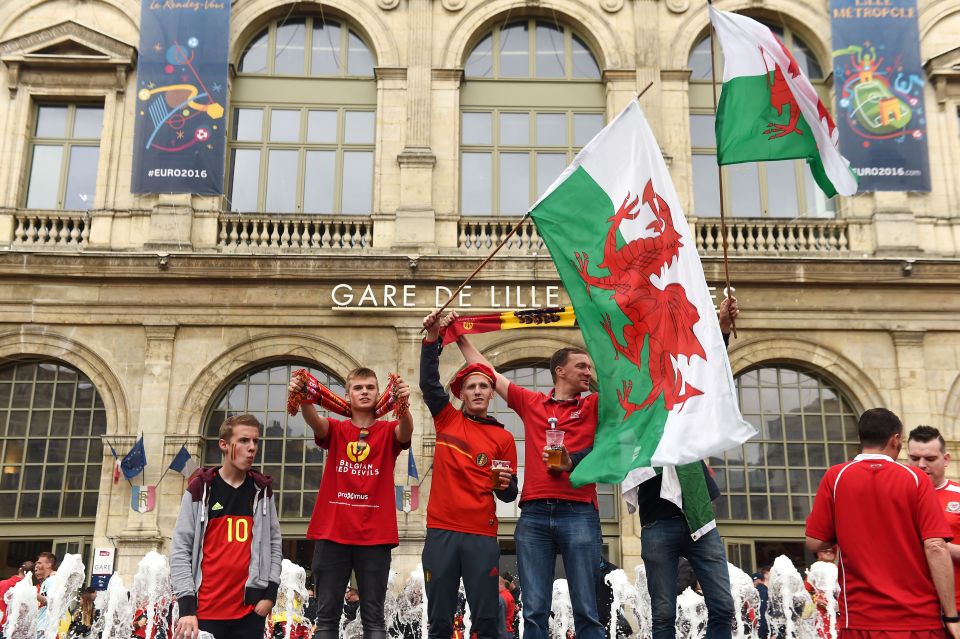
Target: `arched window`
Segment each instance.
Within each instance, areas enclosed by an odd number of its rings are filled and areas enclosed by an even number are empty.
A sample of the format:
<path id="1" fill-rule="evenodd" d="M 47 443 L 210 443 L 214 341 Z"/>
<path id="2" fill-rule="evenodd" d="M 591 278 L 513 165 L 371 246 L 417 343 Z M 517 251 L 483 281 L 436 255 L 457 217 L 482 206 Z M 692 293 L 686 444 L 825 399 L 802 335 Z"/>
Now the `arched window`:
<path id="1" fill-rule="evenodd" d="M 218 445 L 219 428 L 228 415 L 249 413 L 257 417 L 265 427 L 254 465 L 273 478 L 277 499 L 279 516 L 285 520 L 308 519 L 312 513 L 321 479 L 324 458 L 323 451 L 315 444 L 312 433 L 300 414 L 290 417 L 286 412 L 287 387 L 292 371 L 305 368 L 322 383 L 340 395 L 344 394 L 343 380 L 326 371 L 302 363 L 272 363 L 250 371 L 233 380 L 217 398 L 206 420 L 204 455 L 204 465 L 218 465 L 222 457 Z"/>
<path id="2" fill-rule="evenodd" d="M 816 185 L 804 160 L 783 160 L 782 161 L 738 164 L 723 167 L 724 188 L 727 214 L 736 217 L 759 218 L 763 217 L 792 219 L 803 217 L 811 218 L 834 217 L 835 202 L 827 199 Z M 690 80 L 690 121 L 694 199 L 693 213 L 700 217 L 718 216 L 720 211 L 714 124 L 715 120 L 711 80 L 711 38 L 709 34 L 695 46 L 688 59 L 688 65 L 692 72 Z M 792 52 L 800 67 L 828 104 L 829 90 L 820 65 L 809 46 L 788 28 L 771 24 L 767 24 Z M 718 47 L 716 74 L 719 92 L 722 79 L 723 60 Z"/>
<path id="3" fill-rule="evenodd" d="M 0 443 L 3 463 L 0 475 L 0 520 L 93 520 L 96 516 L 104 448 L 101 439 L 106 430 L 106 417 L 103 403 L 91 380 L 74 368 L 60 361 L 48 359 L 22 359 L 0 368 Z"/>
<path id="4" fill-rule="evenodd" d="M 313 15 L 273 22 L 249 42 L 241 57 L 232 95 L 233 107 L 230 123 L 229 186 L 230 210 L 240 212 L 348 214 L 371 214 L 373 203 L 373 181 L 376 86 L 373 76 L 374 56 L 362 39 L 347 24 Z"/>
<path id="5" fill-rule="evenodd" d="M 736 379 L 742 415 L 757 428 L 759 434 L 741 447 L 726 452 L 723 456 L 709 459 L 723 496 L 716 501 L 718 519 L 740 522 L 805 522 L 821 479 L 827 467 L 852 458 L 859 450 L 856 413 L 850 401 L 837 386 L 815 371 L 785 365 L 752 368 L 738 375 Z"/>
<path id="6" fill-rule="evenodd" d="M 465 63 L 465 81 L 461 94 L 461 177 L 460 210 L 463 215 L 522 215 L 573 159 L 576 152 L 603 127 L 605 99 L 599 64 L 582 39 L 568 26 L 542 20 L 524 19 L 496 27 L 473 48 Z"/>
<path id="7" fill-rule="evenodd" d="M 554 387 L 549 368 L 543 365 L 529 364 L 497 369 L 510 381 L 529 390 L 548 393 Z M 506 403 L 499 395 L 495 395 L 489 414 L 505 425 L 516 440 L 519 466 L 518 475 L 519 484 L 522 490 L 526 461 L 525 454 L 525 436 L 522 422 L 515 412 L 508 407 Z M 615 491 L 614 486 L 607 484 L 598 484 L 597 488 L 601 519 L 616 521 L 618 517 Z M 519 499 L 512 503 L 504 503 L 496 500 L 498 517 L 515 518 L 520 516 Z M 529 463 L 544 463 L 539 458 Z"/>

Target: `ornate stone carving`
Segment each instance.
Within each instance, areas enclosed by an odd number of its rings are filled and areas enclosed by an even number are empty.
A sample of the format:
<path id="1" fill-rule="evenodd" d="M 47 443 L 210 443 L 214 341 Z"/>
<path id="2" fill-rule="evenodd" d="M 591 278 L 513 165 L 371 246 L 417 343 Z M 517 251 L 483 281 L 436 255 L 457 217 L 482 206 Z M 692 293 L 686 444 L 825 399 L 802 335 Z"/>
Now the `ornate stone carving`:
<path id="1" fill-rule="evenodd" d="M 387 11 L 392 10 L 396 8 L 399 4 L 400 0 L 377 0 L 377 4 L 380 9 Z"/>
<path id="2" fill-rule="evenodd" d="M 624 4 L 624 0 L 601 0 L 600 4 L 603 9 L 608 12 L 613 13 L 617 12 L 621 10 Z"/>
<path id="3" fill-rule="evenodd" d="M 667 0 L 666 5 L 669 10 L 675 13 L 681 13 L 686 12 L 689 8 L 690 4 L 689 0 Z"/>
<path id="4" fill-rule="evenodd" d="M 442 0 L 441 4 L 445 10 L 452 12 L 456 12 L 460 10 L 465 6 L 466 0 Z"/>

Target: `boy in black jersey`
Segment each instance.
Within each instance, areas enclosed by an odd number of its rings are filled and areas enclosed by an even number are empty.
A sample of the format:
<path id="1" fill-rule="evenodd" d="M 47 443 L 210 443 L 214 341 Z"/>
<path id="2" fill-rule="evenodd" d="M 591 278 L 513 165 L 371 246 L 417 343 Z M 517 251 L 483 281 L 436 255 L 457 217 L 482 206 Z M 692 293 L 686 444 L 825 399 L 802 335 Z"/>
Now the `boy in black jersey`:
<path id="1" fill-rule="evenodd" d="M 171 556 L 171 580 L 181 616 L 176 625 L 175 639 L 197 639 L 200 629 L 209 632 L 219 639 L 259 639 L 263 636 L 265 619 L 274 605 L 279 585 L 282 556 L 280 531 L 272 488 L 272 479 L 252 470 L 262 427 L 253 415 L 238 415 L 227 419 L 219 430 L 219 446 L 224 458 L 219 468 L 201 469 L 195 472 L 188 484 L 173 533 Z"/>

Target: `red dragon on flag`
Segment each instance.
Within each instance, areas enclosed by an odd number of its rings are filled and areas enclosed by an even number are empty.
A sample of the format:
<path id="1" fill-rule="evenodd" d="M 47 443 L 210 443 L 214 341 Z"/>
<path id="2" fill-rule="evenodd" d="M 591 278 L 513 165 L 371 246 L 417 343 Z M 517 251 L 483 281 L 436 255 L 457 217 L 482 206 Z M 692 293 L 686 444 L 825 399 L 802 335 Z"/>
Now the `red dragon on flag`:
<path id="1" fill-rule="evenodd" d="M 652 237 L 633 239 L 618 249 L 619 226 L 623 221 L 636 219 L 643 209 L 638 206 L 640 198 L 628 193 L 616 213 L 607 220 L 611 223 L 607 233 L 603 259 L 598 266 L 609 271 L 609 276 L 596 277 L 588 272 L 589 257 L 586 253 L 576 252 L 577 269 L 591 297 L 590 286 L 613 291 L 612 298 L 630 321 L 623 329 L 624 346 L 616 337 L 609 314 L 604 315 L 603 326 L 609 336 L 618 358 L 621 354 L 640 369 L 644 340 L 648 338 L 648 367 L 653 387 L 643 402 L 637 405 L 628 399 L 634 382 L 624 380 L 617 396 L 628 418 L 632 413 L 650 406 L 662 394 L 668 411 L 703 392 L 684 381 L 682 373 L 674 364 L 675 358 L 698 356 L 706 360 L 706 353 L 692 329 L 701 317 L 681 284 L 671 283 L 660 289 L 650 279 L 679 258 L 682 237 L 676 230 L 668 204 L 653 188 L 652 180 L 647 181 L 641 200 L 652 210 L 655 219 L 646 228 L 659 234 Z"/>

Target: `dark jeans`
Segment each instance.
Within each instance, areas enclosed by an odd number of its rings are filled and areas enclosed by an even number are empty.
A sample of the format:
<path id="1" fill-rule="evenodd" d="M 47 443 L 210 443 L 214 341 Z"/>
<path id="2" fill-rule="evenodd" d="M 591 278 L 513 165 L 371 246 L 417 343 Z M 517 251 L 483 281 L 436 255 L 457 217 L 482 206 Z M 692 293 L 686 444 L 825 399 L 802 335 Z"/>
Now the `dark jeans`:
<path id="1" fill-rule="evenodd" d="M 264 635 L 265 618 L 252 611 L 243 617 L 235 620 L 208 620 L 198 619 L 198 625 L 200 630 L 211 633 L 215 639 L 262 639 Z"/>
<path id="2" fill-rule="evenodd" d="M 317 629 L 315 636 L 319 639 L 337 639 L 339 635 L 339 623 L 343 611 L 345 591 L 350 579 L 351 572 L 355 573 L 360 600 L 360 613 L 364 639 L 383 639 L 386 635 L 384 604 L 391 560 L 391 545 L 346 545 L 324 540 L 316 540 L 312 566 L 317 602 Z"/>
<path id="3" fill-rule="evenodd" d="M 717 530 L 712 530 L 695 541 L 691 540 L 690 531 L 683 516 L 654 522 L 642 527 L 641 538 L 641 555 L 645 566 L 652 609 L 653 639 L 675 639 L 678 562 L 681 556 L 685 557 L 692 567 L 703 593 L 708 613 L 706 639 L 731 639 L 735 615 L 727 561 L 721 538 Z"/>
<path id="4" fill-rule="evenodd" d="M 453 633 L 453 620 L 457 604 L 459 584 L 462 577 L 466 597 L 471 613 L 471 634 L 476 633 L 479 639 L 499 639 L 498 617 L 499 609 L 499 548 L 496 537 L 428 528 L 422 559 L 426 583 L 428 623 L 429 628 L 428 635 L 431 639 L 450 639 Z"/>
<path id="5" fill-rule="evenodd" d="M 521 505 L 522 510 L 515 533 L 520 580 L 523 590 L 524 639 L 547 639 L 549 635 L 548 619 L 550 614 L 556 554 L 561 554 L 568 583 L 578 639 L 604 639 L 604 630 L 598 619 L 596 592 L 600 569 L 601 551 L 601 535 L 598 512 L 591 503 L 552 499 L 528 501 Z"/>

